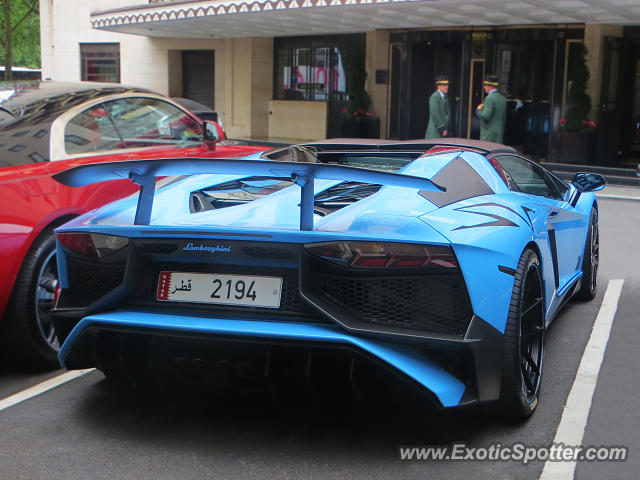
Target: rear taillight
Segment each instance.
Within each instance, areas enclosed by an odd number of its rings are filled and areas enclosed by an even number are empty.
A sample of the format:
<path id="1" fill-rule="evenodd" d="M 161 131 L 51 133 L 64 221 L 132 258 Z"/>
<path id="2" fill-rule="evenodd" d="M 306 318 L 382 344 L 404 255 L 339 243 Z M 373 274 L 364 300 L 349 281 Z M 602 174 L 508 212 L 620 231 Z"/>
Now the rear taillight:
<path id="1" fill-rule="evenodd" d="M 357 268 L 412 268 L 433 267 L 456 268 L 458 264 L 452 248 L 447 246 L 425 245 L 394 243 L 364 242 L 330 242 L 305 245 L 306 250 L 312 254 L 322 258 L 345 266 Z"/>
<path id="2" fill-rule="evenodd" d="M 71 252 L 86 256 L 97 258 L 101 258 L 116 252 L 124 248 L 128 245 L 128 239 L 123 237 L 108 235 L 88 233 L 57 233 L 57 239 L 62 245 Z"/>

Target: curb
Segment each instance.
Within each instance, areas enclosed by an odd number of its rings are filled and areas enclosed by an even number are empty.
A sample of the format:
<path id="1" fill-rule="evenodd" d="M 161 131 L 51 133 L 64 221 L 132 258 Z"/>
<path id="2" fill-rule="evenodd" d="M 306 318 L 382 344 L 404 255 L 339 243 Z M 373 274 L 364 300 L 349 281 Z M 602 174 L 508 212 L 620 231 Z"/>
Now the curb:
<path id="1" fill-rule="evenodd" d="M 553 171 L 561 171 L 577 173 L 578 172 L 585 172 L 598 173 L 604 175 L 623 177 L 630 177 L 637 178 L 638 171 L 636 169 L 613 167 L 609 167 L 594 165 L 568 164 L 545 162 L 541 164 Z"/>
<path id="2" fill-rule="evenodd" d="M 579 168 L 580 166 L 555 164 L 540 164 L 548 169 L 564 180 L 570 182 L 576 173 L 581 172 L 595 173 L 603 175 L 606 179 L 608 184 L 616 185 L 635 186 L 640 186 L 640 177 L 636 175 L 636 171 L 628 169 L 601 168 L 586 166 Z"/>
<path id="3" fill-rule="evenodd" d="M 620 195 L 599 194 L 595 194 L 597 198 L 608 199 L 618 200 L 631 201 L 640 201 L 640 197 L 636 197 Z"/>
<path id="4" fill-rule="evenodd" d="M 607 181 L 607 184 L 614 185 L 619 185 L 636 187 L 640 187 L 640 177 L 618 176 L 603 174 L 603 175 Z M 569 172 L 561 170 L 552 170 L 552 172 L 562 179 L 570 183 L 576 172 Z M 600 172 L 589 171 L 589 169 L 582 169 L 583 172 L 594 173 L 598 173 Z"/>

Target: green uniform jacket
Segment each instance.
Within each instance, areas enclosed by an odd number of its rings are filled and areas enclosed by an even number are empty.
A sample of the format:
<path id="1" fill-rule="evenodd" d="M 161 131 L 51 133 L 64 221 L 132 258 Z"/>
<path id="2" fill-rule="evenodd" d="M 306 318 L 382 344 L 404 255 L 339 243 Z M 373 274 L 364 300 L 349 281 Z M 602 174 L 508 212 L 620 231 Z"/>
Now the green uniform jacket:
<path id="1" fill-rule="evenodd" d="M 445 130 L 449 130 L 449 111 L 446 99 L 436 90 L 429 98 L 429 120 L 425 138 L 438 138 L 442 137 L 442 132 Z"/>
<path id="2" fill-rule="evenodd" d="M 506 98 L 497 91 L 495 91 L 485 97 L 482 111 L 475 111 L 481 120 L 481 130 L 480 139 L 484 141 L 503 143 L 503 135 L 505 126 L 506 112 Z"/>

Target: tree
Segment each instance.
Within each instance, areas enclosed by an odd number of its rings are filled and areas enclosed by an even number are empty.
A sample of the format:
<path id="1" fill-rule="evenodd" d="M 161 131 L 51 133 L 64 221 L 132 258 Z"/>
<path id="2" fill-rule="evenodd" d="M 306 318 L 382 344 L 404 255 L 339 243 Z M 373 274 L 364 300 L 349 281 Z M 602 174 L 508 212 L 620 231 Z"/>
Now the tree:
<path id="1" fill-rule="evenodd" d="M 2 10 L 0 14 L 0 45 L 3 54 L 2 58 L 5 68 L 5 80 L 13 80 L 12 67 L 14 63 L 21 63 L 27 66 L 39 66 L 39 26 L 38 15 L 39 5 L 38 0 L 2 0 Z"/>
<path id="2" fill-rule="evenodd" d="M 367 76 L 364 50 L 360 48 L 344 48 L 340 50 L 343 62 L 346 78 L 346 90 L 349 97 L 348 116 L 352 117 L 355 112 L 363 113 L 368 111 L 372 103 L 370 95 L 366 92 L 365 87 Z"/>

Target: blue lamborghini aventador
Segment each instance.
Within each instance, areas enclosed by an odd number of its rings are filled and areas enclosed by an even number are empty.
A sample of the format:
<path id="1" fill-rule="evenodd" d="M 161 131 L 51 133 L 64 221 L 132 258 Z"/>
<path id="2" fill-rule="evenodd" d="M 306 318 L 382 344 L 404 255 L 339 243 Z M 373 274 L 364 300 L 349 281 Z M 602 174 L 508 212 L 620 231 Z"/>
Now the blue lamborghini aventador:
<path id="1" fill-rule="evenodd" d="M 361 365 L 389 372 L 432 396 L 438 406 L 448 407 L 496 401 L 506 415 L 525 417 L 534 411 L 540 394 L 546 328 L 569 298 L 591 299 L 595 296 L 599 256 L 598 207 L 594 192 L 606 185 L 603 176 L 581 173 L 569 185 L 538 164 L 501 145 L 466 140 L 444 139 L 403 142 L 333 140 L 289 147 L 241 159 L 183 159 L 106 163 L 77 167 L 55 175 L 56 180 L 71 187 L 126 177 L 140 186 L 140 192 L 78 218 L 57 230 L 60 287 L 55 309 L 55 324 L 61 339 L 60 362 L 69 370 L 96 366 L 108 377 L 134 382 L 156 368 L 177 371 L 197 363 L 212 378 L 268 376 L 279 363 L 312 379 L 317 365 L 342 356 L 314 355 L 315 350 L 345 352 L 344 374 L 352 381 Z M 277 359 L 289 351 L 286 362 Z"/>

